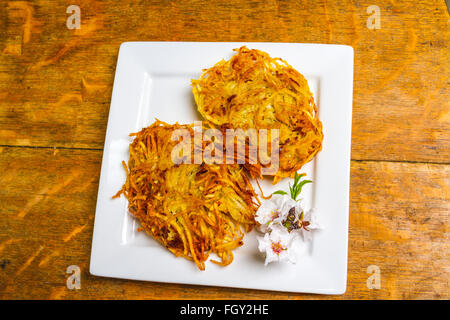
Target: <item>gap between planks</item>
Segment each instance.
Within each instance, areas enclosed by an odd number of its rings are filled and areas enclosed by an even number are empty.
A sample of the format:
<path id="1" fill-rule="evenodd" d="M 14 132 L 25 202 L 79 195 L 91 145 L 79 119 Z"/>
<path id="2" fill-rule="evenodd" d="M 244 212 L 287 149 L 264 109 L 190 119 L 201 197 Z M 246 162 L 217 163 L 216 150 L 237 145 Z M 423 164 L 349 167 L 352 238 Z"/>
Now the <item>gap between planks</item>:
<path id="1" fill-rule="evenodd" d="M 65 150 L 75 150 L 98 151 L 102 151 L 105 149 L 101 148 L 75 147 L 69 147 L 35 146 L 31 146 L 9 145 L 0 145 L 0 148 L 23 148 L 34 149 Z M 401 160 L 397 160 L 375 159 L 356 159 L 352 158 L 349 160 L 356 162 L 377 162 L 400 163 L 421 164 L 446 165 L 450 165 L 450 162 L 428 161 Z"/>

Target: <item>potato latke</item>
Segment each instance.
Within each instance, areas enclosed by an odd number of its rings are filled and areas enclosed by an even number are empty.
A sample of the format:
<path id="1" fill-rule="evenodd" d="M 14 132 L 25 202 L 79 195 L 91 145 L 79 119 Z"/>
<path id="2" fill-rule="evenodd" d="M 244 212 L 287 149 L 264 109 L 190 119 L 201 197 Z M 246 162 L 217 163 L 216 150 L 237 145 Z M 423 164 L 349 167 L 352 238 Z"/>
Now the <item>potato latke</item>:
<path id="1" fill-rule="evenodd" d="M 238 52 L 228 61 L 222 60 L 212 67 L 205 70 L 198 80 L 192 80 L 193 92 L 198 109 L 202 116 L 215 125 L 223 129 L 229 128 L 279 129 L 279 168 L 275 175 L 273 183 L 277 183 L 281 178 L 292 177 L 304 164 L 308 162 L 321 150 L 323 138 L 322 124 L 316 115 L 318 111 L 306 80 L 301 74 L 280 58 L 271 58 L 267 53 L 257 50 L 251 50 L 245 47 L 234 50 Z M 249 170 L 254 178 L 259 166 L 254 166 L 253 170 Z"/>
<path id="2" fill-rule="evenodd" d="M 129 211 L 140 220 L 143 230 L 166 247 L 174 254 L 194 261 L 199 269 L 203 270 L 210 253 L 216 253 L 220 261 L 210 260 L 221 265 L 227 265 L 233 261 L 232 250 L 243 244 L 244 231 L 249 232 L 254 224 L 254 215 L 258 207 L 254 200 L 259 201 L 242 167 L 235 165 L 177 164 L 172 161 L 171 152 L 178 142 L 170 140 L 175 129 L 188 129 L 193 136 L 192 126 L 175 124 L 171 125 L 157 121 L 150 126 L 130 135 L 136 137 L 130 145 L 128 166 L 123 162 L 127 175 L 126 181 L 122 188 L 115 196 L 126 195 Z"/>

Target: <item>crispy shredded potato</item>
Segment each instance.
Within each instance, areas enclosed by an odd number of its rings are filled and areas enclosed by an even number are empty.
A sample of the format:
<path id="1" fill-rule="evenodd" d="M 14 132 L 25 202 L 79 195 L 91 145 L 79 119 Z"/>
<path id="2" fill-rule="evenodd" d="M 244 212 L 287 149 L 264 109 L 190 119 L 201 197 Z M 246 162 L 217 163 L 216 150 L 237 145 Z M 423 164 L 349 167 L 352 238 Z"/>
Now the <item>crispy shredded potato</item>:
<path id="1" fill-rule="evenodd" d="M 174 129 L 188 129 L 193 137 L 194 132 L 192 126 L 175 124 L 169 125 L 158 120 L 150 126 L 130 135 L 135 137 L 129 148 L 129 164 L 123 163 L 127 176 L 126 181 L 122 188 L 114 197 L 124 194 L 128 200 L 129 211 L 138 218 L 144 231 L 158 241 L 174 254 L 194 261 L 200 270 L 204 270 L 206 261 L 211 253 L 216 254 L 220 260 L 210 260 L 224 267 L 233 261 L 233 249 L 242 245 L 244 232 L 249 232 L 254 224 L 254 215 L 259 205 L 259 201 L 242 167 L 238 165 L 176 164 L 172 161 L 171 154 L 173 147 L 179 142 L 170 140 Z"/>
<path id="2" fill-rule="evenodd" d="M 212 67 L 205 70 L 198 80 L 192 80 L 193 92 L 198 109 L 202 116 L 215 125 L 223 129 L 232 128 L 279 129 L 279 141 L 280 147 L 279 168 L 274 177 L 274 184 L 284 177 L 292 177 L 304 164 L 308 162 L 321 150 L 323 138 L 322 124 L 316 115 L 318 111 L 306 80 L 301 74 L 280 58 L 271 58 L 267 53 L 257 50 L 251 50 L 245 47 L 234 50 L 238 52 L 228 61 L 222 60 Z M 261 165 L 245 164 L 252 177 L 261 177 L 260 170 Z"/>

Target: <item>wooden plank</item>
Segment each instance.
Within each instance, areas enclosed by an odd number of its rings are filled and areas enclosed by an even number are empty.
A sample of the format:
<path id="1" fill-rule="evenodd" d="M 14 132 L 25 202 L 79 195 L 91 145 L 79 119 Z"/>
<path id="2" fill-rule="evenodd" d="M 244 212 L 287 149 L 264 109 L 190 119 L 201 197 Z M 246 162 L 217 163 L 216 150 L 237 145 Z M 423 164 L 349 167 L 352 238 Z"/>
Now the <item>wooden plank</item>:
<path id="1" fill-rule="evenodd" d="M 351 177 L 348 288 L 345 295 L 337 297 L 184 285 L 152 283 L 104 278 L 89 275 L 89 261 L 98 184 L 102 152 L 97 150 L 71 150 L 44 148 L 2 147 L 0 151 L 0 209 L 0 299 L 24 298 L 85 299 L 97 298 L 194 299 L 229 298 L 236 299 L 323 299 L 331 298 L 378 299 L 450 298 L 448 289 L 449 275 L 448 268 L 449 234 L 450 166 L 435 164 L 359 161 L 351 162 Z M 81 290 L 66 289 L 66 268 L 71 265 L 78 265 L 81 269 Z M 367 289 L 367 268 L 371 265 L 379 266 L 381 274 L 381 289 Z"/>
<path id="2" fill-rule="evenodd" d="M 262 41 L 332 43 L 352 45 L 355 49 L 355 67 L 352 157 L 357 160 L 384 160 L 450 163 L 450 131 L 448 76 L 450 31 L 448 27 L 449 16 L 444 1 L 377 1 L 381 16 L 381 30 L 370 30 L 365 26 L 369 15 L 366 10 L 374 2 L 368 1 L 265 1 L 155 1 L 131 4 L 115 1 L 78 1 L 82 14 L 81 30 L 67 30 L 66 25 L 66 4 L 53 0 L 9 1 L 0 5 L 0 120 L 0 145 L 92 148 L 100 150 L 103 146 L 115 67 L 119 45 L 124 41 Z"/>

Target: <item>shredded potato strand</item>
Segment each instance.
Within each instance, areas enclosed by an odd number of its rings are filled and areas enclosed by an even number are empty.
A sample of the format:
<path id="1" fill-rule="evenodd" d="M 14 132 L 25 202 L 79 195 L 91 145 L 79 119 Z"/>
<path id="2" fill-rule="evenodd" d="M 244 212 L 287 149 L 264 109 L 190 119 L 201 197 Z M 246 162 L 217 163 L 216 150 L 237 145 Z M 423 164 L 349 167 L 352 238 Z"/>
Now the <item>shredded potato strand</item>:
<path id="1" fill-rule="evenodd" d="M 205 70 L 198 80 L 192 80 L 193 92 L 199 112 L 211 123 L 224 130 L 228 128 L 254 129 L 279 129 L 280 139 L 279 168 L 274 177 L 273 184 L 285 177 L 292 177 L 304 164 L 308 162 L 321 150 L 323 138 L 322 124 L 316 115 L 318 111 L 306 80 L 301 74 L 280 58 L 271 58 L 267 53 L 257 50 L 250 50 L 244 46 L 234 50 L 238 52 L 228 61 L 222 60 L 212 67 Z M 253 178 L 261 178 L 261 164 L 249 164 L 246 157 L 245 168 Z"/>
<path id="2" fill-rule="evenodd" d="M 210 260 L 224 266 L 230 264 L 233 260 L 232 250 L 242 245 L 244 233 L 250 231 L 255 222 L 254 216 L 258 206 L 253 200 L 258 198 L 240 165 L 175 164 L 171 158 L 171 151 L 178 142 L 170 140 L 174 129 L 189 129 L 192 139 L 194 132 L 191 125 L 169 125 L 158 120 L 153 125 L 129 136 L 135 137 L 129 148 L 129 163 L 122 162 L 126 173 L 126 181 L 121 190 L 113 197 L 119 197 L 122 193 L 127 198 L 129 211 L 140 221 L 143 230 L 167 248 L 175 255 L 194 261 L 199 269 L 204 270 L 206 261 L 211 253 L 216 254 L 220 260 Z"/>

